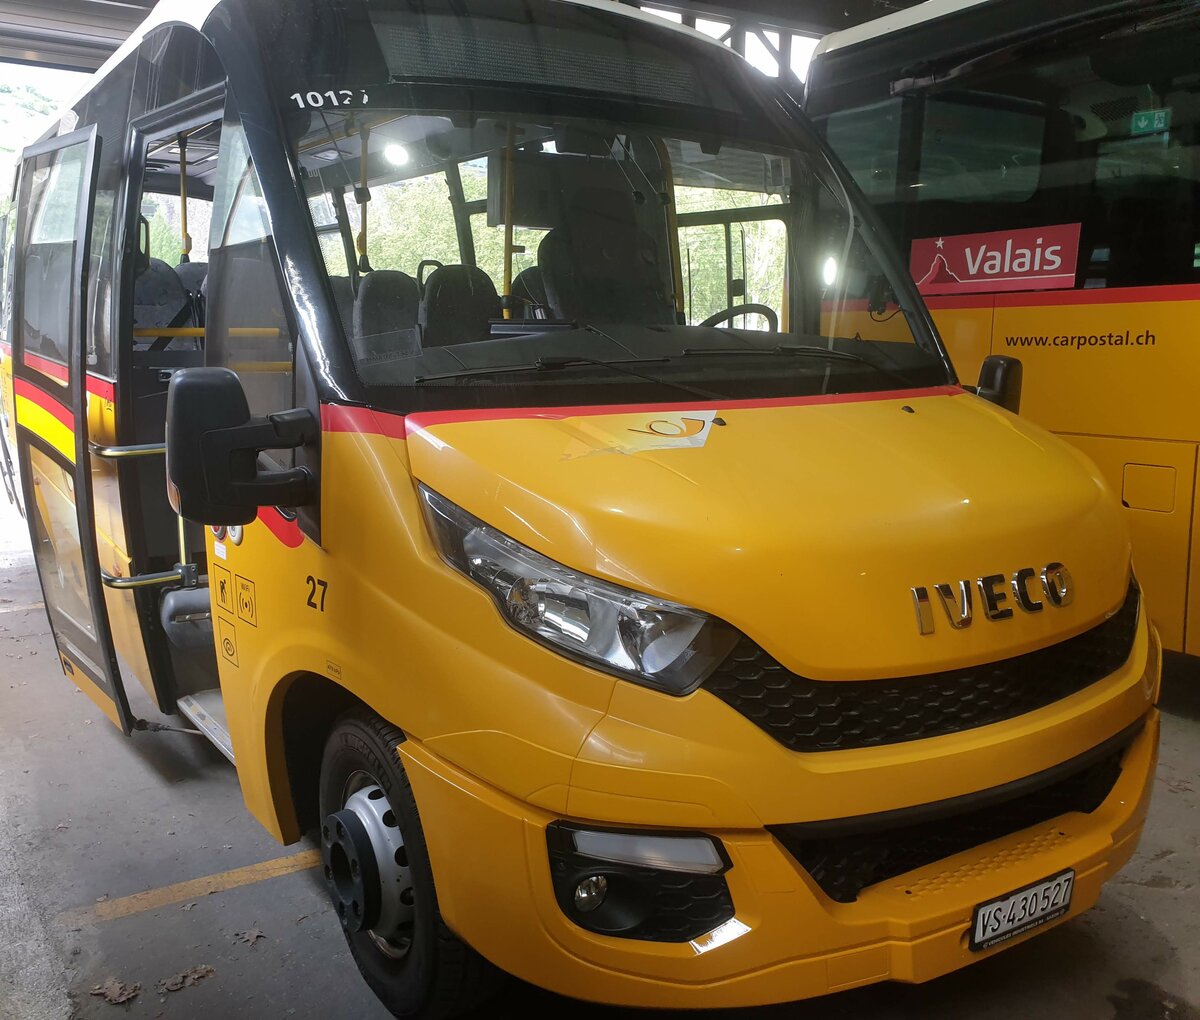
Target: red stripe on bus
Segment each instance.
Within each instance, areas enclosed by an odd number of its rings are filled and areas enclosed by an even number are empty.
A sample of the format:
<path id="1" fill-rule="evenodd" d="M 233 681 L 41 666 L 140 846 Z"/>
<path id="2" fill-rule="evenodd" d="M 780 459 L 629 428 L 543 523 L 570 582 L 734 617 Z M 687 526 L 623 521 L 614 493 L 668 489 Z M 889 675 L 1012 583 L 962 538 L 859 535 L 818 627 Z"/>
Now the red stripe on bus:
<path id="1" fill-rule="evenodd" d="M 405 438 L 404 416 L 378 412 L 368 408 L 345 405 L 327 404 L 321 406 L 322 431 L 381 435 L 390 438 Z"/>
<path id="2" fill-rule="evenodd" d="M 68 371 L 66 365 L 26 352 L 22 358 L 24 364 L 46 375 L 51 378 L 65 382 L 68 380 Z"/>
<path id="3" fill-rule="evenodd" d="M 52 397 L 43 390 L 24 379 L 16 378 L 13 381 L 16 395 L 24 397 L 51 414 L 71 431 L 75 431 L 74 417 L 69 408 Z"/>
<path id="4" fill-rule="evenodd" d="M 115 390 L 113 382 L 93 375 L 89 373 L 86 378 L 88 392 L 110 402 L 115 401 Z"/>
<path id="5" fill-rule="evenodd" d="M 297 548 L 303 543 L 304 537 L 297 522 L 284 517 L 279 510 L 273 507 L 259 507 L 257 517 L 276 538 L 289 548 Z"/>
<path id="6" fill-rule="evenodd" d="M 1200 285 L 1194 284 L 1137 287 L 1097 288 L 1070 290 L 1013 292 L 1005 293 L 929 297 L 925 299 L 927 307 L 934 311 L 984 307 L 1002 308 L 1056 306 L 1087 306 L 1107 304 L 1133 304 L 1159 302 L 1200 301 Z"/>

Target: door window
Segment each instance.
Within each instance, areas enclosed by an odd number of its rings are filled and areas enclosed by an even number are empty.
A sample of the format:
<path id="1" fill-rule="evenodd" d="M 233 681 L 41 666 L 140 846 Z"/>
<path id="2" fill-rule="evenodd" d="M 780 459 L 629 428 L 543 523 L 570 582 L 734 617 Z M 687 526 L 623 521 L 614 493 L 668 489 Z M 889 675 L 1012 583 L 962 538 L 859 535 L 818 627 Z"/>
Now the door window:
<path id="1" fill-rule="evenodd" d="M 258 176 L 249 155 L 241 125 L 227 121 L 222 134 L 210 239 L 207 290 L 206 363 L 227 367 L 239 374 L 252 414 L 263 415 L 293 407 L 294 332 L 288 312 L 288 301 L 280 276 L 270 221 Z"/>
<path id="2" fill-rule="evenodd" d="M 73 279 L 76 256 L 76 219 L 84 197 L 84 176 L 88 154 L 88 143 L 82 142 L 33 157 L 25 165 L 21 184 L 24 226 L 21 307 L 23 330 L 22 362 L 58 386 L 66 387 L 68 379 L 67 364 L 79 299 Z"/>

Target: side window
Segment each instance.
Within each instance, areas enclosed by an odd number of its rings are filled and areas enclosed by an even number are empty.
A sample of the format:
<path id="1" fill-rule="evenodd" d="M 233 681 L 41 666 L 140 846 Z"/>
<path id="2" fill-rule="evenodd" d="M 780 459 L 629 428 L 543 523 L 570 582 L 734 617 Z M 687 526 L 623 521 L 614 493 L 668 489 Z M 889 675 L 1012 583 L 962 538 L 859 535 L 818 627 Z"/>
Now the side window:
<path id="1" fill-rule="evenodd" d="M 469 220 L 473 241 L 476 265 L 489 274 L 499 291 L 502 287 L 504 272 L 504 244 L 505 228 L 503 224 L 489 225 L 486 208 L 488 195 L 488 159 L 477 159 L 460 165 L 460 172 L 465 200 L 471 210 Z M 549 230 L 515 225 L 513 233 L 514 246 L 525 249 L 513 254 L 512 274 L 514 281 L 524 269 L 537 266 L 538 246 Z"/>
<path id="2" fill-rule="evenodd" d="M 331 277 L 349 277 L 351 273 L 344 241 L 333 200 L 328 193 L 323 192 L 309 197 L 308 203 L 314 226 L 316 230 L 326 271 Z"/>
<path id="3" fill-rule="evenodd" d="M 448 265 L 462 261 L 445 172 L 438 172 L 381 185 L 372 185 L 368 215 L 368 256 L 373 269 L 399 270 L 414 276 L 422 259 L 432 259 Z M 355 207 L 351 212 L 352 222 L 357 214 Z"/>
<path id="4" fill-rule="evenodd" d="M 943 200 L 961 202 L 1026 202 L 1038 188 L 1047 118 L 1045 107 L 968 93 L 957 97 L 929 96 L 925 105 L 919 172 L 920 202 Z"/>
<path id="5" fill-rule="evenodd" d="M 67 365 L 78 303 L 74 277 L 76 220 L 83 198 L 83 176 L 89 144 L 82 142 L 33 158 L 25 164 L 21 182 L 23 214 L 21 315 L 22 359 L 26 366 L 35 370 L 57 385 L 66 387 L 68 379 Z"/>
<path id="6" fill-rule="evenodd" d="M 206 363 L 230 368 L 239 374 L 253 414 L 263 415 L 293 406 L 293 366 L 295 338 L 260 183 L 249 155 L 241 125 L 227 120 L 222 133 L 210 235 L 207 292 Z"/>
<path id="7" fill-rule="evenodd" d="M 122 260 L 117 227 L 117 200 L 126 174 L 125 159 L 125 144 L 129 121 L 130 101 L 136 58 L 131 55 L 109 73 L 102 88 L 95 89 L 87 98 L 80 111 L 80 124 L 95 123 L 101 141 L 92 227 L 88 289 L 87 367 L 89 372 L 112 377 L 114 318 L 120 303 L 114 291 L 118 269 Z"/>
<path id="8" fill-rule="evenodd" d="M 10 207 L 7 214 L 0 223 L 0 292 L 0 343 L 11 344 L 11 326 L 13 257 L 15 249 L 15 207 Z"/>
<path id="9" fill-rule="evenodd" d="M 894 99 L 857 109 L 831 113 L 824 120 L 824 132 L 827 140 L 869 200 L 886 202 L 894 199 L 897 186 L 897 169 L 901 129 L 902 100 Z"/>
<path id="10" fill-rule="evenodd" d="M 781 218 L 761 216 L 766 207 L 781 205 L 782 195 L 755 191 L 676 185 L 676 204 L 680 220 L 679 241 L 686 322 L 695 325 L 733 306 L 754 304 L 767 306 L 780 316 L 784 305 L 784 284 L 787 260 L 787 230 Z M 768 320 L 759 313 L 747 313 L 726 322 L 740 328 L 768 328 Z"/>
<path id="11" fill-rule="evenodd" d="M 145 193 L 142 200 L 141 214 L 149 223 L 149 256 L 173 266 L 180 262 L 182 243 L 182 226 L 181 203 L 179 194 L 165 194 Z M 212 202 L 189 196 L 187 203 L 188 232 L 192 239 L 191 262 L 208 262 L 208 244 L 211 228 Z"/>

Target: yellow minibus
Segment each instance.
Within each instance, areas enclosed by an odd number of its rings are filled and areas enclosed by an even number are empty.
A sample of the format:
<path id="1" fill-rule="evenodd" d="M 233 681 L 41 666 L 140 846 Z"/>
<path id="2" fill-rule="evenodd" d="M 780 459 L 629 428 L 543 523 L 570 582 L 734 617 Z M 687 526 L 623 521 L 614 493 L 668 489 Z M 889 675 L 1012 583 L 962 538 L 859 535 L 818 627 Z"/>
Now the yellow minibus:
<path id="1" fill-rule="evenodd" d="M 363 978 L 397 1017 L 448 1017 L 479 1005 L 511 975 L 575 998 L 633 1007 L 718 1007 L 790 1001 L 885 980 L 925 982 L 1085 912 L 1138 845 L 1158 749 L 1160 652 L 1134 573 L 1122 507 L 1100 471 L 1075 448 L 1017 415 L 1022 366 L 1003 356 L 983 363 L 978 385 L 962 386 L 914 286 L 870 207 L 788 94 L 712 39 L 602 0 L 165 0 L 21 161 L 5 267 L 4 430 L 63 671 L 136 741 L 152 704 L 207 734 L 235 764 L 248 810 L 283 844 L 316 834 L 330 898 Z"/>

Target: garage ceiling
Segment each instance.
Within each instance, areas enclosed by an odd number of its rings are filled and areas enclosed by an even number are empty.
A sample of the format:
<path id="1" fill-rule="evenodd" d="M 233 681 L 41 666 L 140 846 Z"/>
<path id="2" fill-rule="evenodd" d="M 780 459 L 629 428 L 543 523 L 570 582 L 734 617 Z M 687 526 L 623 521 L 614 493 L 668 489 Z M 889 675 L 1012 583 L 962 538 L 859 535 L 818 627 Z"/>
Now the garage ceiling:
<path id="1" fill-rule="evenodd" d="M 94 70 L 112 53 L 154 5 L 154 0 L 0 0 L 0 60 L 87 71 Z M 645 5 L 717 16 L 744 23 L 758 16 L 767 24 L 817 36 L 914 5 L 917 0 L 751 0 L 708 3 L 698 0 L 672 0 L 659 4 L 651 2 Z"/>

